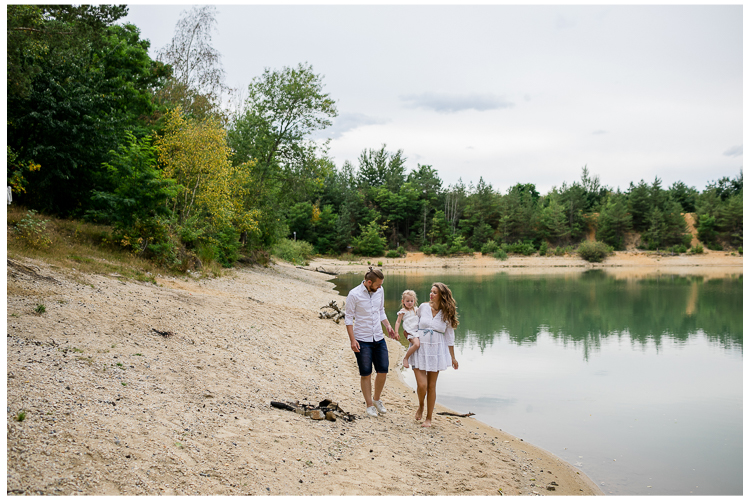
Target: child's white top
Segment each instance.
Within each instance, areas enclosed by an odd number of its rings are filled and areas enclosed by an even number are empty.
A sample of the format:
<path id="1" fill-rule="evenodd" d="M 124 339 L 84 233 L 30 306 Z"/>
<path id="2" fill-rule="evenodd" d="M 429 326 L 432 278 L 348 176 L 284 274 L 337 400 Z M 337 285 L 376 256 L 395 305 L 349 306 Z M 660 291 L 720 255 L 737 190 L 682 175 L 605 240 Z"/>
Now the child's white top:
<path id="1" fill-rule="evenodd" d="M 403 314 L 403 319 L 402 317 L 404 331 L 411 333 L 416 333 L 419 327 L 419 317 L 414 308 L 410 311 L 404 308 L 403 308 L 396 314 Z"/>

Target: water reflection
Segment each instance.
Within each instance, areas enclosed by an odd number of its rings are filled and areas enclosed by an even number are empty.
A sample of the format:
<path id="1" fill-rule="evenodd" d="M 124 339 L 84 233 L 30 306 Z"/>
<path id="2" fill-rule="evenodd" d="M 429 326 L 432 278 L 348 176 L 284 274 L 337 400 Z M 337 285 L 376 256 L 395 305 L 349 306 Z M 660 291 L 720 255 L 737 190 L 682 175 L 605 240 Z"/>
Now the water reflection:
<path id="1" fill-rule="evenodd" d="M 517 344 L 536 343 L 540 335 L 549 335 L 563 345 L 581 348 L 585 359 L 601 349 L 602 341 L 610 337 L 627 338 L 635 349 L 644 349 L 646 345 L 653 345 L 659 351 L 665 338 L 681 344 L 698 335 L 703 335 L 711 342 L 728 349 L 742 349 L 742 275 L 709 279 L 699 276 L 661 275 L 637 279 L 622 278 L 599 269 L 580 273 L 532 276 L 501 273 L 493 275 L 461 275 L 441 276 L 389 275 L 385 284 L 387 313 L 392 316 L 398 308 L 401 292 L 408 287 L 416 289 L 421 302 L 429 297 L 429 288 L 434 281 L 444 281 L 450 286 L 459 306 L 460 322 L 456 340 L 458 346 L 475 346 L 482 351 L 493 344 L 501 334 Z M 341 276 L 335 282 L 343 295 L 362 279 L 358 276 Z"/>
<path id="2" fill-rule="evenodd" d="M 393 324 L 401 293 L 406 287 L 416 290 L 421 301 L 427 299 L 431 283 L 442 280 L 451 287 L 459 306 L 460 322 L 455 341 L 462 369 L 441 374 L 438 402 L 460 412 L 474 411 L 478 419 L 540 446 L 581 469 L 608 493 L 638 495 L 711 494 L 742 494 L 742 405 L 742 274 L 721 271 L 707 276 L 668 274 L 635 275 L 631 272 L 595 271 L 541 275 L 499 273 L 495 274 L 430 275 L 386 273 L 386 310 Z M 344 295 L 361 280 L 360 275 L 338 278 L 337 290 Z M 406 371 L 405 380 L 414 389 L 414 376 Z"/>

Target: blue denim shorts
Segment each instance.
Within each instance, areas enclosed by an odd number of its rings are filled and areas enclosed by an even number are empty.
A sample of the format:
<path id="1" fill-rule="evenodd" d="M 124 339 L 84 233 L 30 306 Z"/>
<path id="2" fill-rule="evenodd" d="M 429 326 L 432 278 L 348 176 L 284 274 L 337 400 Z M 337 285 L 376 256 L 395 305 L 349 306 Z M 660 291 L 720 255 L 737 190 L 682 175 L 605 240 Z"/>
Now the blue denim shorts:
<path id="1" fill-rule="evenodd" d="M 369 342 L 358 341 L 360 347 L 360 351 L 355 353 L 359 369 L 360 376 L 365 377 L 371 375 L 373 366 L 374 365 L 376 373 L 388 373 L 389 363 L 387 344 L 384 338 L 379 341 Z"/>

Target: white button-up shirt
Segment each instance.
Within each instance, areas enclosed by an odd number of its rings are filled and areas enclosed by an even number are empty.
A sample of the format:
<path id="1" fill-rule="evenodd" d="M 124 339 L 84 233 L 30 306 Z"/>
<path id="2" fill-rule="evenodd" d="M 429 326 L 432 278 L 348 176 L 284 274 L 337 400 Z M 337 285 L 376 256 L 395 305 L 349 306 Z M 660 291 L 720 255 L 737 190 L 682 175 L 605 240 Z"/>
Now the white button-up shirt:
<path id="1" fill-rule="evenodd" d="M 352 289 L 347 296 L 345 311 L 345 325 L 353 325 L 353 330 L 354 336 L 356 341 L 371 342 L 379 341 L 384 338 L 381 322 L 387 319 L 384 309 L 384 294 L 382 286 L 375 293 L 370 293 L 365 286 L 363 281 L 360 285 Z"/>

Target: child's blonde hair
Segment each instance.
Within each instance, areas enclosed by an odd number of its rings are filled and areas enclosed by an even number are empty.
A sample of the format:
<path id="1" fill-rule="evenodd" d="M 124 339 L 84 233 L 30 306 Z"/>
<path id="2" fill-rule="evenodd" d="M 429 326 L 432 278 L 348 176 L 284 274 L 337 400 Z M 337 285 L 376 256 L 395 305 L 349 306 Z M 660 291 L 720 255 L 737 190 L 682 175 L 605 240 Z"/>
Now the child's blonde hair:
<path id="1" fill-rule="evenodd" d="M 415 308 L 418 302 L 416 292 L 412 290 L 406 290 L 402 293 L 401 302 L 401 306 L 404 307 L 404 301 L 405 297 L 413 297 L 414 299 L 414 306 Z"/>

